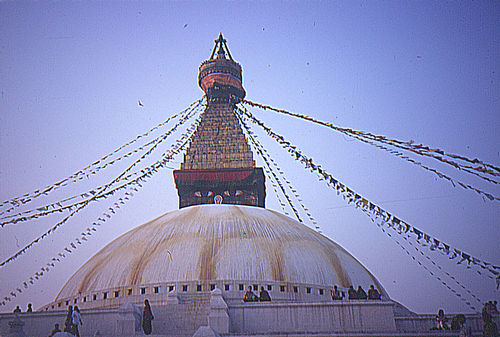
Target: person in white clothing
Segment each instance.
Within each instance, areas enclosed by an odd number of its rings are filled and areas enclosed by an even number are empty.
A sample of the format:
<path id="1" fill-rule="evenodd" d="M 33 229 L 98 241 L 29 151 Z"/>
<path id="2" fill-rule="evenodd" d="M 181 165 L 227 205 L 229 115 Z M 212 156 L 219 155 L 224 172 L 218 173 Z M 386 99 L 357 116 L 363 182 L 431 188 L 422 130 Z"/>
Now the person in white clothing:
<path id="1" fill-rule="evenodd" d="M 78 306 L 75 306 L 73 310 L 72 316 L 73 326 L 73 332 L 75 336 L 80 337 L 79 332 L 79 328 L 78 330 L 79 325 L 83 324 L 81 318 L 80 310 L 79 310 Z"/>

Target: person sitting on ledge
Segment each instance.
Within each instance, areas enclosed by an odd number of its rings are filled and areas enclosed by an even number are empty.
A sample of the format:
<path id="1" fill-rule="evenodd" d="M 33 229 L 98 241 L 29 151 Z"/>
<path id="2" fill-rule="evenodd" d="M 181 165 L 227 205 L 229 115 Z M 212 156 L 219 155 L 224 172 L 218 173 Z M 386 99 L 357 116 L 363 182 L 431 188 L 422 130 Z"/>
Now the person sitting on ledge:
<path id="1" fill-rule="evenodd" d="M 365 291 L 362 289 L 361 285 L 359 285 L 357 291 L 357 299 L 365 300 L 367 299 L 367 295 Z"/>
<path id="2" fill-rule="evenodd" d="M 33 311 L 32 308 L 32 304 L 30 303 L 28 303 L 27 312 L 32 312 Z"/>
<path id="3" fill-rule="evenodd" d="M 381 298 L 381 296 L 377 289 L 374 288 L 374 285 L 371 285 L 369 290 L 368 291 L 368 299 L 375 300 L 380 300 Z"/>
<path id="4" fill-rule="evenodd" d="M 271 301 L 271 299 L 269 293 L 265 290 L 263 286 L 261 286 L 260 294 L 259 299 L 261 301 Z"/>
<path id="5" fill-rule="evenodd" d="M 482 313 L 482 318 L 484 322 L 483 329 L 483 335 L 481 336 L 488 337 L 497 337 L 498 335 L 498 328 L 495 322 L 493 322 L 492 317 L 489 313 L 485 312 Z"/>
<path id="6" fill-rule="evenodd" d="M 484 313 L 485 311 L 492 316 L 500 314 L 499 313 L 497 309 L 497 301 L 491 301 L 491 300 L 485 303 L 484 302 L 484 306 L 482 310 Z"/>
<path id="7" fill-rule="evenodd" d="M 13 312 L 16 313 L 22 312 L 21 311 L 21 310 L 19 306 L 16 306 L 16 307 Z"/>
<path id="8" fill-rule="evenodd" d="M 334 285 L 334 287 L 332 291 L 331 292 L 332 300 L 342 300 L 344 296 L 344 294 L 338 290 L 337 285 Z"/>
<path id="9" fill-rule="evenodd" d="M 252 287 L 250 286 L 248 286 L 248 290 L 245 292 L 243 300 L 245 301 L 243 302 L 251 302 L 256 300 L 257 299 L 256 295 L 252 292 Z"/>
<path id="10" fill-rule="evenodd" d="M 448 330 L 449 328 L 447 324 L 447 319 L 444 313 L 444 311 L 443 309 L 439 309 L 436 317 L 437 327 L 438 330 Z"/>
<path id="11" fill-rule="evenodd" d="M 59 329 L 59 324 L 56 323 L 53 330 L 51 332 L 49 336 L 50 337 L 54 336 L 57 332 L 61 332 L 60 327 Z"/>
<path id="12" fill-rule="evenodd" d="M 350 287 L 349 285 L 348 294 L 348 298 L 349 300 L 353 300 L 358 299 L 356 290 L 354 289 L 352 285 Z"/>

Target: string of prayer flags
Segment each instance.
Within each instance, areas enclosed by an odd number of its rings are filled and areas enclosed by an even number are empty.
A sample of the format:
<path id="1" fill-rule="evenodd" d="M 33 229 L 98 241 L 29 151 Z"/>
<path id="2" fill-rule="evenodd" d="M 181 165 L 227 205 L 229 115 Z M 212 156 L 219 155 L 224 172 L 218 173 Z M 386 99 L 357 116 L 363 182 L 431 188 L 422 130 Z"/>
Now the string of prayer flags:
<path id="1" fill-rule="evenodd" d="M 327 127 L 351 137 L 357 136 L 366 139 L 387 144 L 422 156 L 426 156 L 442 162 L 462 171 L 475 175 L 494 184 L 499 184 L 500 182 L 486 177 L 481 174 L 482 173 L 496 177 L 500 177 L 500 168 L 488 163 L 483 162 L 477 159 L 470 159 L 464 156 L 449 154 L 442 150 L 428 147 L 421 144 L 415 144 L 413 140 L 407 141 L 401 141 L 383 136 L 379 135 L 375 135 L 371 133 L 333 125 L 333 123 L 321 121 L 309 116 L 290 112 L 283 109 L 274 108 L 270 106 L 257 103 L 246 100 L 241 101 L 253 107 L 260 108 L 264 110 L 268 109 L 273 111 L 305 120 Z M 472 166 L 461 163 L 442 157 L 446 156 L 450 158 L 463 160 L 471 164 L 482 166 Z"/>
<path id="2" fill-rule="evenodd" d="M 276 162 L 268 152 L 266 148 L 258 141 L 257 137 L 254 132 L 250 129 L 243 119 L 246 117 L 241 109 L 237 108 L 236 115 L 240 123 L 244 128 L 249 135 L 249 136 L 254 138 L 253 140 L 261 152 L 259 153 L 265 162 L 272 164 L 281 177 L 282 180 L 286 183 L 289 190 L 290 190 L 305 214 L 306 214 L 310 222 L 316 230 L 321 231 L 316 221 L 313 217 L 309 210 L 304 204 L 297 191 L 292 185 L 290 181 L 286 177 L 284 173 Z M 284 189 L 280 179 L 277 179 L 276 182 L 280 187 L 285 195 Z M 277 178 L 277 175 L 273 171 L 272 167 L 269 164 L 269 170 L 271 174 Z M 302 222 L 298 215 L 299 222 Z M 292 210 L 295 208 L 291 206 Z M 252 135 L 250 135 L 251 131 Z"/>
<path id="3" fill-rule="evenodd" d="M 426 258 L 431 264 L 442 272 L 448 277 L 451 279 L 459 286 L 478 302 L 481 305 L 482 301 L 466 287 L 452 275 L 441 267 L 441 266 L 434 261 L 426 254 L 416 246 L 412 244 L 412 242 L 407 238 L 409 237 L 403 237 L 404 240 L 411 246 L 422 256 Z"/>
<path id="4" fill-rule="evenodd" d="M 75 182 L 82 179 L 90 174 L 94 174 L 98 171 L 120 160 L 129 156 L 133 153 L 139 151 L 137 149 L 122 156 L 100 166 L 97 165 L 104 162 L 105 160 L 132 144 L 145 137 L 174 119 L 188 111 L 192 111 L 196 109 L 201 105 L 205 104 L 206 100 L 205 95 L 201 98 L 193 102 L 185 109 L 169 117 L 164 121 L 144 133 L 137 136 L 130 141 L 122 145 L 118 148 L 110 153 L 93 162 L 84 168 L 74 173 L 68 177 L 57 182 L 52 185 L 47 186 L 41 190 L 36 190 L 30 193 L 1 202 L 0 207 L 10 204 L 11 207 L 0 212 L 0 215 L 7 213 L 19 206 L 23 205 L 42 195 L 46 195 L 50 192 L 62 187 L 66 186 L 71 182 Z"/>
<path id="5" fill-rule="evenodd" d="M 118 198 L 118 201 L 114 202 L 112 207 L 111 207 L 94 221 L 83 233 L 82 231 L 80 238 L 77 238 L 64 247 L 63 251 L 58 253 L 47 263 L 25 281 L 21 282 L 26 289 L 41 277 L 59 262 L 74 251 L 78 246 L 83 244 L 83 241 L 88 241 L 87 237 L 93 235 L 93 232 L 97 232 L 97 228 L 110 219 L 111 215 L 106 212 L 108 211 L 115 215 L 117 209 L 132 197 L 134 196 L 134 192 L 139 191 L 140 184 L 136 183 L 135 185 L 126 185 L 128 188 L 123 197 Z M 156 168 L 161 168 L 168 167 L 165 165 L 181 152 L 185 150 L 191 139 L 200 121 L 200 116 L 186 131 L 180 138 L 181 142 L 177 142 L 171 145 L 171 148 L 163 154 L 162 158 Z M 10 295 L 4 297 L 0 305 L 5 305 L 15 297 L 15 293 L 11 292 Z M 16 288 L 20 293 L 23 290 Z M 141 178 L 145 181 L 145 177 Z"/>
<path id="6" fill-rule="evenodd" d="M 22 212 L 17 214 L 1 217 L 0 219 L 8 219 L 5 221 L 0 222 L 1 227 L 7 224 L 15 224 L 19 222 L 23 222 L 34 219 L 54 213 L 69 210 L 86 202 L 85 200 L 62 206 L 62 204 L 75 199 L 86 198 L 92 195 L 94 196 L 102 192 L 105 188 L 105 186 L 101 186 L 80 194 L 40 207 Z M 153 141 L 147 144 L 154 144 L 143 155 L 123 172 L 126 173 L 139 163 L 147 156 L 152 153 L 155 148 L 170 135 L 177 130 L 177 128 L 193 117 L 194 113 L 199 112 L 194 109 L 191 109 L 169 130 Z M 119 177 L 116 181 L 126 180 L 127 177 L 123 178 Z M 27 216 L 22 216 L 24 215 L 33 213 L 37 213 Z M 157 170 L 153 166 L 152 171 Z M 138 174 L 140 172 L 135 172 L 134 174 Z"/>
<path id="7" fill-rule="evenodd" d="M 488 274 L 481 273 L 492 280 L 500 276 L 500 267 L 475 257 L 458 249 L 452 247 L 448 244 L 424 232 L 396 217 L 389 212 L 369 201 L 340 182 L 320 166 L 313 163 L 312 159 L 303 154 L 296 146 L 291 146 L 290 142 L 286 141 L 283 136 L 276 133 L 266 126 L 259 120 L 254 117 L 248 110 L 244 109 L 244 111 L 251 121 L 263 128 L 269 136 L 275 140 L 296 160 L 303 164 L 305 168 L 315 172 L 318 176 L 323 177 L 328 185 L 336 190 L 337 194 L 341 196 L 348 204 L 354 202 L 357 208 L 359 208 L 373 220 L 380 220 L 382 224 L 394 230 L 400 235 L 409 234 L 415 239 L 418 244 L 429 249 L 430 251 L 439 252 L 448 256 L 450 260 L 456 260 L 460 258 L 457 264 L 465 265 L 469 269 L 473 269 L 470 267 L 477 267 L 476 271 L 482 272 L 478 268 L 487 271 Z M 434 249 L 430 249 L 431 245 Z"/>
<path id="8" fill-rule="evenodd" d="M 141 181 L 146 181 L 148 177 L 150 177 L 149 173 L 154 169 L 163 168 L 175 156 L 170 152 L 182 150 L 186 147 L 200 120 L 199 117 L 193 124 L 192 126 L 187 129 L 186 134 L 190 135 L 187 137 L 180 137 L 186 140 L 180 144 L 176 143 L 171 146 L 171 151 L 164 153 L 161 159 L 144 169 L 144 173 L 136 178 L 125 183 L 105 193 L 106 188 L 123 175 L 128 169 L 126 170 L 111 182 L 105 185 L 103 190 L 82 202 L 79 206 L 68 215 L 40 236 L 35 239 L 18 251 L 16 253 L 0 263 L 0 267 L 2 267 L 6 264 L 14 260 L 19 256 L 23 254 L 34 245 L 56 230 L 65 223 L 74 215 L 93 201 L 97 201 L 104 198 L 105 199 L 107 195 L 111 195 L 117 191 L 123 189 L 132 184 L 133 184 L 142 188 Z M 133 191 L 138 191 L 137 187 L 135 187 Z M 109 218 L 110 214 L 106 214 Z"/>
<path id="9" fill-rule="evenodd" d="M 475 307 L 468 301 L 458 292 L 452 288 L 435 273 L 430 270 L 407 249 L 400 243 L 396 236 L 392 235 L 383 228 L 383 222 L 377 222 L 372 218 L 370 216 L 370 220 L 378 226 L 380 230 L 393 240 L 409 257 L 421 267 L 429 273 L 432 277 L 436 279 L 456 296 L 462 300 L 470 307 L 475 311 Z M 410 236 L 409 235 L 401 237 L 418 252 L 434 265 L 440 271 L 445 273 L 449 277 L 458 285 L 462 288 L 471 296 L 477 301 L 481 304 L 481 301 L 461 283 L 454 277 L 437 264 L 414 245 L 409 240 Z M 363 209 L 361 210 L 365 213 L 367 213 L 367 210 Z"/>
<path id="10" fill-rule="evenodd" d="M 77 244 L 79 245 L 83 244 L 81 240 L 88 241 L 87 236 L 92 235 L 91 231 L 97 231 L 96 226 L 100 226 L 102 221 L 103 222 L 107 221 L 104 218 L 100 217 L 96 220 L 98 221 L 93 222 L 90 228 L 88 227 L 86 228 L 86 232 L 82 232 L 80 238 L 76 238 L 64 247 L 63 251 L 58 253 L 55 257 L 53 257 L 44 265 L 27 280 L 22 282 L 23 287 L 26 289 L 36 281 L 40 279 L 40 277 L 44 275 L 44 272 L 48 272 L 50 270 L 49 267 L 53 268 L 59 262 L 69 254 L 70 254 L 77 248 Z M 0 305 L 4 305 L 8 302 L 12 300 L 12 293 L 11 296 L 5 296 L 3 301 L 0 304 Z M 115 207 L 119 209 L 118 203 L 114 203 Z"/>
<path id="11" fill-rule="evenodd" d="M 251 133 L 247 132 L 249 131 L 244 122 L 240 119 L 238 114 L 236 114 L 240 123 L 243 125 L 249 139 L 250 139 L 251 143 L 256 151 L 262 158 L 268 170 L 272 175 L 274 179 L 278 185 L 288 203 L 289 206 L 292 210 L 295 216 L 300 223 L 302 223 L 302 220 L 298 212 L 294 206 L 290 198 L 285 191 L 284 187 L 279 180 L 279 179 L 272 169 L 271 165 Z"/>
<path id="12" fill-rule="evenodd" d="M 447 175 L 437 170 L 427 166 L 413 159 L 403 155 L 401 152 L 392 150 L 382 145 L 374 143 L 368 140 L 361 138 L 357 136 L 351 136 L 360 141 L 374 146 L 385 151 L 387 151 L 401 158 L 402 159 L 420 167 L 433 173 L 437 175 L 439 178 L 448 180 L 455 188 L 457 184 L 461 187 L 468 190 L 474 191 L 479 194 L 485 196 L 490 200 L 500 200 L 500 198 L 482 190 L 476 188 L 468 184 L 455 180 Z M 485 178 L 486 180 L 490 180 L 489 178 Z"/>
<path id="13" fill-rule="evenodd" d="M 377 224 L 383 232 L 391 238 L 408 256 L 422 268 L 425 270 L 434 278 L 444 286 L 462 301 L 474 311 L 477 309 L 468 301 L 457 291 L 449 286 L 446 282 L 434 272 L 432 271 L 424 264 L 413 255 L 411 254 L 409 250 L 405 247 L 393 236 L 389 233 L 381 226 Z"/>

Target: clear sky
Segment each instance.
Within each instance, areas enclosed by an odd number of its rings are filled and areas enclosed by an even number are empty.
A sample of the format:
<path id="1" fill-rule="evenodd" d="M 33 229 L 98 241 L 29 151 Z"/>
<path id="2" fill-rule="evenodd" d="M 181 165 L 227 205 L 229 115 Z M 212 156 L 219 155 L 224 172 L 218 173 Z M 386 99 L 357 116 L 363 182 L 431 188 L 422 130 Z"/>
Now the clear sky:
<path id="1" fill-rule="evenodd" d="M 2 201 L 51 184 L 75 172 L 175 113 L 203 95 L 197 84 L 198 65 L 209 56 L 219 32 L 223 33 L 233 57 L 243 66 L 243 83 L 249 99 L 357 129 L 422 143 L 500 165 L 500 77 L 500 3 L 495 1 L 447 2 L 376 1 L 256 2 L 0 2 L 0 197 Z M 292 142 L 343 183 L 418 228 L 484 260 L 500 265 L 500 204 L 453 186 L 436 176 L 377 149 L 315 125 L 267 112 L 255 112 L 256 116 Z M 471 312 L 467 306 L 407 256 L 361 212 L 348 205 L 330 189 L 286 156 L 271 140 L 261 137 L 262 142 L 269 148 L 320 224 L 322 232 L 348 250 L 377 277 L 392 297 L 416 312 L 434 313 L 441 307 L 447 312 Z M 35 308 L 52 301 L 71 274 L 98 250 L 119 235 L 178 206 L 171 170 L 163 170 L 89 241 L 0 311 L 33 302 Z M 0 299 L 40 268 L 100 214 L 99 205 L 60 228 L 23 257 L 0 269 Z M 0 228 L 0 258 L 4 259 L 55 223 L 59 216 Z M 483 278 L 434 254 L 430 255 L 482 300 L 500 299 L 493 280 Z M 425 162 L 459 179 L 500 196 L 499 187 L 431 162 Z M 271 187 L 267 185 L 267 207 L 280 211 Z M 179 167 L 180 157 L 171 166 Z"/>

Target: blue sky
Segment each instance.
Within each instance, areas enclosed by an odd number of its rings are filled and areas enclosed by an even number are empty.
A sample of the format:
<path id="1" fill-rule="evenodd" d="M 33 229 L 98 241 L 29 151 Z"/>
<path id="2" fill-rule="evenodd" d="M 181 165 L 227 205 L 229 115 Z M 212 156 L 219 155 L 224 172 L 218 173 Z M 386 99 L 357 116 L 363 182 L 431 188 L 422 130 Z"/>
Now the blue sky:
<path id="1" fill-rule="evenodd" d="M 324 2 L 215 2 L 1 2 L 0 7 L 0 197 L 1 201 L 56 182 L 101 157 L 202 96 L 197 84 L 198 65 L 209 56 L 219 32 L 224 34 L 233 57 L 243 66 L 243 85 L 249 99 L 345 126 L 401 139 L 415 141 L 500 165 L 499 64 L 500 55 L 499 30 L 500 5 L 496 2 L 378 2 L 374 1 Z M 324 128 L 272 113 L 255 111 L 255 115 L 291 141 L 343 183 L 413 225 L 486 261 L 500 264 L 499 204 L 458 188 L 432 174 L 370 146 L 354 141 Z M 471 309 L 416 264 L 364 216 L 294 162 L 271 141 L 261 136 L 320 224 L 322 232 L 348 250 L 378 278 L 392 297 L 415 311 L 432 313 L 441 307 L 450 312 L 467 312 Z M 132 201 L 91 239 L 4 309 L 32 302 L 36 308 L 52 300 L 74 270 L 113 238 L 178 206 L 171 171 L 165 170 L 157 174 Z M 99 211 L 97 206 L 43 241 L 24 256 L 0 270 L 0 296 L 21 283 L 84 229 Z M 0 255 L 3 259 L 53 224 L 54 218 L 4 227 L 0 236 Z M 482 300 L 500 299 L 494 283 L 438 257 L 435 258 Z M 432 162 L 428 164 L 498 196 L 500 188 Z M 280 211 L 270 185 L 266 207 Z M 180 157 L 172 165 L 179 167 Z"/>

